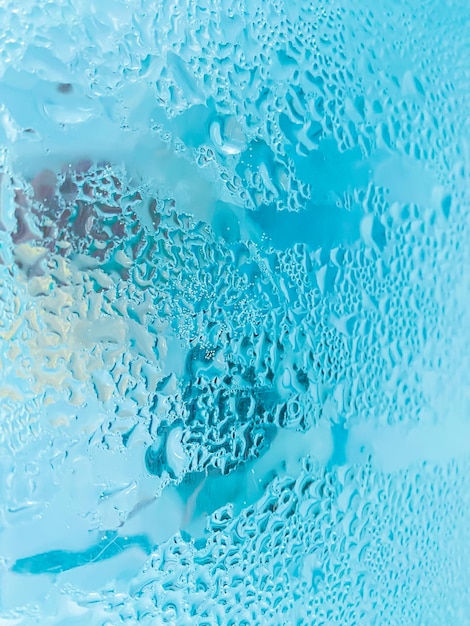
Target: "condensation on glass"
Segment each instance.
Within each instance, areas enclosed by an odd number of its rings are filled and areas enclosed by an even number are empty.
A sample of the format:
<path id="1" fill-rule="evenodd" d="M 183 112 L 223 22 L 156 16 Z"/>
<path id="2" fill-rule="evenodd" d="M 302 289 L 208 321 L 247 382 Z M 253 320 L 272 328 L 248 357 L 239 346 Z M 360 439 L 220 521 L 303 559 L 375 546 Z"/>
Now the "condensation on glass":
<path id="1" fill-rule="evenodd" d="M 462 626 L 470 620 L 470 477 L 469 204 L 470 9 L 467 0 L 212 1 L 208 0 L 0 0 L 0 624 L 115 626 L 119 624 L 435 626 Z"/>

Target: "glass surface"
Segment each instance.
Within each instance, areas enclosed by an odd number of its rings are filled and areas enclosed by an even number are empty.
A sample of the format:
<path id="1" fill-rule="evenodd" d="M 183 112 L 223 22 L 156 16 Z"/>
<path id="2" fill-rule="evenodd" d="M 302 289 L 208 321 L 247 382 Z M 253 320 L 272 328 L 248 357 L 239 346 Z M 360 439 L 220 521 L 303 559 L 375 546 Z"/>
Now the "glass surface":
<path id="1" fill-rule="evenodd" d="M 115 626 L 119 624 L 323 626 L 464 626 L 470 624 L 470 269 L 469 210 L 470 6 L 467 0 L 261 0 L 0 0 L 0 626 Z"/>

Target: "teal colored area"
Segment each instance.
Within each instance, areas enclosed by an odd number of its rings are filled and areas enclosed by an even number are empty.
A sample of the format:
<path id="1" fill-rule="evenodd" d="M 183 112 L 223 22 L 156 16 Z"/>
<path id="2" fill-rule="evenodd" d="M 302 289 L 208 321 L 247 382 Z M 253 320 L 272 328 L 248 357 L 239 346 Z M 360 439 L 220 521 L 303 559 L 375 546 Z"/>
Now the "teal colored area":
<path id="1" fill-rule="evenodd" d="M 85 551 L 77 552 L 62 550 L 56 550 L 20 559 L 13 565 L 12 571 L 22 574 L 59 574 L 70 569 L 87 565 L 111 558 L 131 547 L 139 548 L 149 555 L 151 550 L 147 537 L 119 537 L 115 531 L 106 535 L 97 543 Z"/>
<path id="2" fill-rule="evenodd" d="M 0 624 L 9 626 L 150 624 L 345 626 L 464 626 L 469 623 L 470 406 L 469 233 L 469 5 L 463 0 L 378 0 L 168 1 L 153 0 L 1 0 L 0 17 Z"/>

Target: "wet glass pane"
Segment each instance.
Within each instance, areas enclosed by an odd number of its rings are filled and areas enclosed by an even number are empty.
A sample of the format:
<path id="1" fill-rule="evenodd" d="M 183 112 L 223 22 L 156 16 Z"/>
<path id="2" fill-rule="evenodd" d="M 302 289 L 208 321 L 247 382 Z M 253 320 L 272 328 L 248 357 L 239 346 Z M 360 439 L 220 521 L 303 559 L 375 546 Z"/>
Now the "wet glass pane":
<path id="1" fill-rule="evenodd" d="M 0 0 L 0 625 L 115 626 L 119 624 L 323 626 L 463 626 L 470 623 L 470 275 L 469 206 L 470 8 L 467 0 L 236 0 Z"/>

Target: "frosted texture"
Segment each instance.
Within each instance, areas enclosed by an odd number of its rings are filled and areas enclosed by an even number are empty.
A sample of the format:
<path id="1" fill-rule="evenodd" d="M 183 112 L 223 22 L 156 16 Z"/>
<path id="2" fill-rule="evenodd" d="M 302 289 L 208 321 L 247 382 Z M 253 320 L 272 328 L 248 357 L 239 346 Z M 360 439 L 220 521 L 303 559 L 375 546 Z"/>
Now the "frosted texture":
<path id="1" fill-rule="evenodd" d="M 0 625 L 113 626 L 120 624 L 222 625 L 461 626 L 470 625 L 470 282 L 469 207 L 470 7 L 467 0 L 264 0 L 260 2 L 201 0 L 0 0 Z"/>

